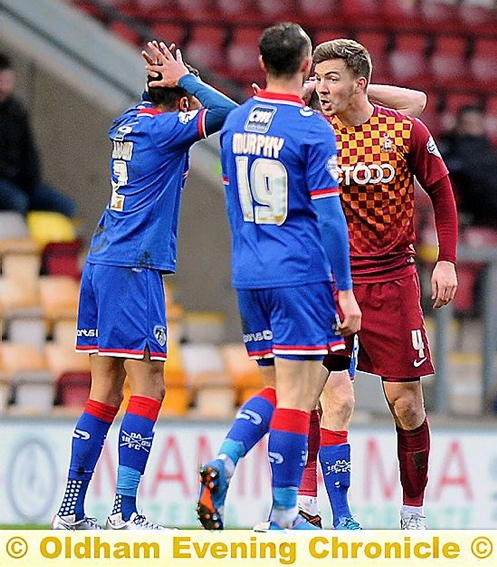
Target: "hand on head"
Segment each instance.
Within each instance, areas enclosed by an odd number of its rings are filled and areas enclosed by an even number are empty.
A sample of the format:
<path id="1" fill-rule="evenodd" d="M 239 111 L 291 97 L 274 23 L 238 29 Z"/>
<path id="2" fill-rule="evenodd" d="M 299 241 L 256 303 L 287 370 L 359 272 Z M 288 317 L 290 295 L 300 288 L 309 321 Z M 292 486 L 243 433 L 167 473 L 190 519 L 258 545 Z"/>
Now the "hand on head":
<path id="1" fill-rule="evenodd" d="M 189 73 L 188 69 L 183 62 L 181 51 L 180 51 L 173 42 L 168 48 L 164 42 L 151 41 L 147 43 L 148 51 L 143 49 L 142 54 L 147 64 L 146 65 L 147 73 L 152 77 L 157 77 L 157 81 L 152 81 L 148 86 L 155 87 L 175 87 L 181 77 Z"/>

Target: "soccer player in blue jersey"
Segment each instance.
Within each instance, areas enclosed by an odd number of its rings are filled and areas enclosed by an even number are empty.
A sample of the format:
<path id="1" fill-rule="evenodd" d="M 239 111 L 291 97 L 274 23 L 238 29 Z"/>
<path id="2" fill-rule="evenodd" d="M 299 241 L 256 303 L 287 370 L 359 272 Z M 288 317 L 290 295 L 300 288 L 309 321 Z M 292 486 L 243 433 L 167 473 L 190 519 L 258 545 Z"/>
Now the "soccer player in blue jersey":
<path id="1" fill-rule="evenodd" d="M 258 428 L 261 421 L 269 431 L 268 451 L 272 472 L 272 507 L 269 529 L 316 529 L 298 514 L 297 495 L 306 458 L 310 413 L 315 407 L 324 384 L 320 371 L 324 354 L 343 349 L 344 337 L 360 327 L 361 314 L 352 291 L 349 260 L 348 235 L 339 197 L 335 165 L 337 160 L 334 134 L 324 118 L 304 105 L 301 95 L 303 83 L 311 68 L 311 41 L 298 24 L 284 23 L 265 29 L 259 42 L 261 66 L 266 73 L 267 87 L 229 115 L 221 133 L 221 154 L 228 215 L 232 233 L 232 259 L 233 285 L 237 290 L 245 344 L 250 357 L 258 361 L 267 383 L 276 386 L 266 388 L 243 408 L 246 418 L 253 417 L 254 428 L 242 426 L 251 420 L 235 420 L 217 458 L 203 466 L 200 473 L 201 488 L 197 508 L 199 520 L 206 529 L 224 528 L 223 510 L 227 487 L 237 462 L 260 438 Z M 334 326 L 336 313 L 330 280 L 333 270 L 343 319 L 339 330 Z"/>
<path id="2" fill-rule="evenodd" d="M 112 148 L 110 164 L 111 197 L 94 233 L 82 277 L 77 330 L 77 350 L 90 355 L 92 382 L 90 396 L 74 431 L 67 484 L 61 505 L 52 522 L 52 528 L 60 530 L 83 530 L 100 529 L 96 520 L 85 515 L 85 496 L 108 431 L 123 399 L 124 378 L 128 376 L 131 394 L 119 431 L 119 458 L 116 493 L 113 508 L 106 525 L 109 530 L 156 530 L 164 528 L 147 520 L 137 509 L 136 497 L 151 449 L 155 425 L 164 395 L 164 364 L 167 354 L 167 328 L 163 274 L 175 273 L 177 228 L 181 193 L 188 171 L 190 147 L 199 140 L 219 130 L 229 112 L 238 105 L 202 81 L 185 66 L 178 49 L 175 58 L 164 44 L 148 43 L 151 53 L 143 52 L 149 66 L 163 75 L 155 76 L 141 102 L 114 120 L 109 131 Z"/>

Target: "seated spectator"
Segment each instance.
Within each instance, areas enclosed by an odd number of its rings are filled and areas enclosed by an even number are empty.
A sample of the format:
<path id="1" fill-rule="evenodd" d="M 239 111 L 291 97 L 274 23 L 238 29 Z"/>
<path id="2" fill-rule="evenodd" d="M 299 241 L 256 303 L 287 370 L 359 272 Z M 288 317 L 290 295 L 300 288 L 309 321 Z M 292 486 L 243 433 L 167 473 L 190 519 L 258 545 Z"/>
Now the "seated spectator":
<path id="1" fill-rule="evenodd" d="M 464 105 L 458 111 L 454 128 L 449 132 L 441 136 L 439 148 L 450 172 L 451 177 L 458 199 L 460 213 L 467 225 L 486 226 L 497 229 L 497 150 L 492 144 L 485 132 L 485 117 L 483 108 L 472 105 Z"/>
<path id="2" fill-rule="evenodd" d="M 72 218 L 75 214 L 76 204 L 72 198 L 59 192 L 42 181 L 40 169 L 40 159 L 31 127 L 29 115 L 26 109 L 13 95 L 15 83 L 15 73 L 7 56 L 0 53 L 0 210 L 14 210 L 26 215 L 29 211 L 34 210 L 54 211 Z"/>

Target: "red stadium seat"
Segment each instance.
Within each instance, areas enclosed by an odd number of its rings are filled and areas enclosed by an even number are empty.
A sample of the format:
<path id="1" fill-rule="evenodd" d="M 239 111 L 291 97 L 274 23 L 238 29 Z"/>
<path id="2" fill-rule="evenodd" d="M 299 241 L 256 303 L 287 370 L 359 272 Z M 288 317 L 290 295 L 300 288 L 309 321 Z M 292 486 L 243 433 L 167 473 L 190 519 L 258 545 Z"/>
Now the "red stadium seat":
<path id="1" fill-rule="evenodd" d="M 460 19 L 464 22 L 464 25 L 468 27 L 472 33 L 478 34 L 480 33 L 491 34 L 495 34 L 497 30 L 497 10 L 493 0 L 461 0 L 458 9 Z"/>
<path id="2" fill-rule="evenodd" d="M 344 19 L 346 24 L 355 27 L 373 27 L 384 22 L 380 12 L 380 6 L 381 2 L 377 0 L 341 0 L 340 7 L 339 17 Z"/>
<path id="3" fill-rule="evenodd" d="M 398 30 L 423 31 L 424 22 L 420 12 L 419 5 L 416 0 L 390 0 L 387 2 L 380 2 L 380 7 L 379 11 L 386 27 L 398 31 Z"/>
<path id="4" fill-rule="evenodd" d="M 460 86 L 461 80 L 469 77 L 468 54 L 468 46 L 466 37 L 458 35 L 438 35 L 436 40 L 435 49 L 429 60 L 429 67 L 435 83 L 445 89 L 451 86 Z"/>
<path id="5" fill-rule="evenodd" d="M 376 83 L 391 83 L 391 72 L 387 55 L 388 51 L 389 37 L 383 33 L 379 32 L 366 32 L 357 32 L 355 35 L 355 39 L 365 47 L 371 55 L 373 67 L 372 80 Z"/>
<path id="6" fill-rule="evenodd" d="M 447 33 L 453 31 L 464 31 L 463 21 L 461 22 L 457 8 L 458 0 L 421 0 L 420 10 L 426 26 L 438 33 L 443 25 L 443 30 Z"/>
<path id="7" fill-rule="evenodd" d="M 304 20 L 309 25 L 316 25 L 323 26 L 323 22 L 329 21 L 329 19 L 336 17 L 339 9 L 339 0 L 297 0 L 299 12 Z"/>
<path id="8" fill-rule="evenodd" d="M 212 10 L 220 21 L 233 24 L 246 25 L 252 23 L 260 25 L 262 16 L 260 12 L 259 7 L 256 0 L 245 0 L 242 2 L 236 2 L 232 0 L 217 0 L 218 11 Z"/>
<path id="9" fill-rule="evenodd" d="M 80 262 L 80 255 L 83 248 L 83 242 L 79 239 L 71 242 L 52 242 L 47 244 L 43 250 L 42 257 L 42 269 L 44 274 L 49 275 L 66 275 L 72 277 L 78 281 L 81 275 Z"/>
<path id="10" fill-rule="evenodd" d="M 174 42 L 180 49 L 183 45 L 186 37 L 187 30 L 183 24 L 168 23 L 159 21 L 151 25 L 153 38 L 164 42 L 168 45 Z"/>
<path id="11" fill-rule="evenodd" d="M 275 23 L 279 21 L 295 21 L 299 9 L 296 0 L 256 0 L 256 4 L 264 18 L 269 23 Z"/>
<path id="12" fill-rule="evenodd" d="M 486 128 L 493 145 L 497 147 L 497 95 L 489 96 L 486 103 Z"/>
<path id="13" fill-rule="evenodd" d="M 242 84 L 249 84 L 254 81 L 264 85 L 264 75 L 259 66 L 258 58 L 259 54 L 258 42 L 263 29 L 252 27 L 249 28 L 238 28 L 234 30 L 231 42 L 226 50 L 226 59 L 228 67 L 228 77 Z"/>
<path id="14" fill-rule="evenodd" d="M 406 33 L 397 36 L 394 49 L 389 54 L 390 67 L 394 81 L 403 86 L 414 86 L 419 88 L 423 85 L 425 89 L 430 82 L 426 64 L 426 53 L 428 42 L 427 36 L 423 34 L 414 34 Z"/>
<path id="15" fill-rule="evenodd" d="M 113 33 L 117 35 L 122 39 L 132 44 L 139 45 L 143 44 L 143 40 L 139 33 L 130 25 L 121 21 L 115 20 L 109 24 L 108 29 Z"/>
<path id="16" fill-rule="evenodd" d="M 89 396 L 91 383 L 91 375 L 89 371 L 68 371 L 63 373 L 57 378 L 56 385 L 56 399 L 59 404 L 68 407 L 78 407 L 82 408 L 85 404 Z"/>
<path id="17" fill-rule="evenodd" d="M 313 40 L 314 46 L 316 46 L 327 41 L 340 38 L 350 38 L 350 33 L 346 28 L 337 26 L 335 27 L 330 26 L 326 26 L 319 29 L 314 33 Z"/>
<path id="18" fill-rule="evenodd" d="M 475 40 L 474 45 L 474 51 L 470 61 L 470 66 L 473 77 L 478 83 L 478 87 L 491 93 L 495 92 L 495 85 L 497 81 L 497 38 L 484 38 L 480 37 Z"/>
<path id="19" fill-rule="evenodd" d="M 225 58 L 224 48 L 226 36 L 226 30 L 224 27 L 211 25 L 195 25 L 185 49 L 185 58 L 193 65 L 205 66 L 211 70 L 216 71 L 225 67 L 226 63 Z"/>
<path id="20" fill-rule="evenodd" d="M 441 114 L 441 119 L 443 131 L 449 131 L 454 125 L 457 113 L 462 106 L 469 105 L 479 105 L 481 102 L 480 97 L 478 94 L 466 92 L 466 93 L 453 92 L 445 94 L 443 108 Z"/>

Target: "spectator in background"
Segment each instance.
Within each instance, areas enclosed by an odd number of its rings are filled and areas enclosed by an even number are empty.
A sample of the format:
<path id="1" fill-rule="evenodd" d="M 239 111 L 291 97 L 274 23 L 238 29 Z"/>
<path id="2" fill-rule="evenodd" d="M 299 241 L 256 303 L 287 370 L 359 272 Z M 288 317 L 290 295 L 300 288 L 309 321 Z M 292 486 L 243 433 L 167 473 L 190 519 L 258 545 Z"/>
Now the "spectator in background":
<path id="1" fill-rule="evenodd" d="M 466 224 L 491 227 L 497 229 L 497 151 L 491 142 L 485 131 L 485 115 L 482 107 L 474 105 L 464 105 L 458 110 L 455 124 L 452 130 L 441 137 L 439 146 L 450 174 L 459 203 L 459 209 Z"/>
<path id="2" fill-rule="evenodd" d="M 13 210 L 25 215 L 31 210 L 41 210 L 57 212 L 73 218 L 76 211 L 76 204 L 72 198 L 57 191 L 41 181 L 40 161 L 31 126 L 28 112 L 24 107 L 13 95 L 15 84 L 15 73 L 9 58 L 5 55 L 0 53 L 0 210 Z"/>

